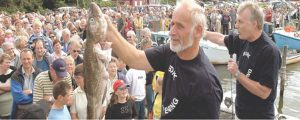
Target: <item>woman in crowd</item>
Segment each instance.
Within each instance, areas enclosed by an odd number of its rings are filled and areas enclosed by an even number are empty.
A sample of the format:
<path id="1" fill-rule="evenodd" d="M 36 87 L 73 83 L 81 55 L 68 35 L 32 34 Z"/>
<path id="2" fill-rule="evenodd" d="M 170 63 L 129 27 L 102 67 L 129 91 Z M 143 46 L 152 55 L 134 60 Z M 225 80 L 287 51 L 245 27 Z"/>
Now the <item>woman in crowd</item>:
<path id="1" fill-rule="evenodd" d="M 28 47 L 28 37 L 26 36 L 18 36 L 15 43 L 16 49 L 18 50 L 19 54 L 23 49 Z"/>
<path id="2" fill-rule="evenodd" d="M 85 81 L 83 74 L 83 65 L 82 63 L 77 65 L 74 72 L 74 76 L 73 76 L 75 80 L 78 87 L 74 90 L 72 100 L 72 104 L 70 110 L 72 120 L 73 119 L 87 119 L 87 101 L 86 94 L 84 90 L 84 79 Z M 103 111 L 99 111 L 100 115 L 101 120 L 102 119 L 104 114 L 105 114 L 105 109 L 104 107 Z"/>
<path id="3" fill-rule="evenodd" d="M 73 119 L 87 119 L 87 101 L 86 94 L 84 90 L 84 85 L 83 68 L 83 64 L 80 64 L 76 66 L 74 73 L 74 78 L 78 86 L 74 91 L 74 93 L 72 99 L 72 104 L 70 110 L 72 120 Z"/>
<path id="4" fill-rule="evenodd" d="M 73 89 L 77 88 L 78 85 L 77 85 L 73 76 L 74 72 L 75 67 L 75 63 L 74 59 L 70 56 L 65 56 L 67 57 L 64 57 L 65 62 L 66 62 L 67 71 L 70 75 L 71 76 L 73 77 L 71 77 L 72 81 L 72 87 Z"/>
<path id="5" fill-rule="evenodd" d="M 15 69 L 15 68 L 10 66 L 10 57 L 9 55 L 4 53 L 0 57 L 0 107 L 0 119 L 8 119 L 10 116 L 12 105 L 13 100 L 10 91 L 10 79 L 12 74 L 14 73 Z"/>
<path id="6" fill-rule="evenodd" d="M 16 35 L 14 36 L 25 36 L 29 37 L 28 33 L 26 31 L 23 27 L 23 22 L 21 20 L 17 20 L 15 23 L 15 26 L 16 30 L 14 34 Z"/>
<path id="7" fill-rule="evenodd" d="M 61 47 L 60 40 L 59 42 L 56 38 L 53 42 L 53 45 L 54 51 L 51 55 L 51 56 L 53 59 L 53 61 L 59 58 L 61 58 L 65 56 L 67 56 L 67 55 L 62 49 L 62 45 Z"/>
<path id="8" fill-rule="evenodd" d="M 56 41 L 57 39 L 55 32 L 51 31 L 49 33 L 49 37 L 52 41 L 53 43 L 55 39 Z"/>

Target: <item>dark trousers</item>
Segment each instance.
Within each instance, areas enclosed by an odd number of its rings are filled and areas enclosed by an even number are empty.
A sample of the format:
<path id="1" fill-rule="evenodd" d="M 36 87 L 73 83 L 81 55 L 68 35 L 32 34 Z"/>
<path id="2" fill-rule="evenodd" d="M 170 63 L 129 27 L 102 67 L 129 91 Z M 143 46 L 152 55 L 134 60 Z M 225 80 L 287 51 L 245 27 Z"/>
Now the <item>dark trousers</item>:
<path id="1" fill-rule="evenodd" d="M 152 88 L 152 84 L 148 84 L 150 85 L 146 85 L 146 97 L 147 105 L 148 113 L 151 111 L 154 98 L 154 93 Z"/>
<path id="2" fill-rule="evenodd" d="M 227 35 L 229 32 L 229 24 L 223 24 L 223 34 Z"/>
<path id="3" fill-rule="evenodd" d="M 145 115 L 145 109 L 144 100 L 140 101 L 135 101 L 135 103 L 136 111 L 138 115 L 138 119 L 144 119 Z"/>

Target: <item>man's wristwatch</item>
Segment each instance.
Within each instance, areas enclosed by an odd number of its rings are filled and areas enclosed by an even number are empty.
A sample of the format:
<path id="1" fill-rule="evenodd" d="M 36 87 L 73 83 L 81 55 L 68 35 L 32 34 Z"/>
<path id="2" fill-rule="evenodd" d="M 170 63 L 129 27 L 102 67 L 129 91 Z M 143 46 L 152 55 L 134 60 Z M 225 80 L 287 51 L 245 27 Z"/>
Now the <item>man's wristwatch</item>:
<path id="1" fill-rule="evenodd" d="M 238 70 L 234 75 L 235 78 L 238 78 L 240 75 L 242 73 Z"/>

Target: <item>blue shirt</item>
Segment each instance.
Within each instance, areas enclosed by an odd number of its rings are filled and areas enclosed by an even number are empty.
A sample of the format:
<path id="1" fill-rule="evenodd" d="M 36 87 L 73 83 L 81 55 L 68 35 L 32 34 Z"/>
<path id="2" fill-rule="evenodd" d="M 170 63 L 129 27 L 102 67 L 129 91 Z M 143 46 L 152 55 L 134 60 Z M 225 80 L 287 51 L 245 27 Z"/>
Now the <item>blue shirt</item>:
<path id="1" fill-rule="evenodd" d="M 63 109 L 51 109 L 49 113 L 48 118 L 50 120 L 71 120 L 71 117 L 66 105 L 64 105 Z"/>
<path id="2" fill-rule="evenodd" d="M 44 58 L 42 61 L 39 61 L 35 60 L 34 65 L 42 71 L 40 72 L 45 71 L 49 70 L 49 65 Z"/>

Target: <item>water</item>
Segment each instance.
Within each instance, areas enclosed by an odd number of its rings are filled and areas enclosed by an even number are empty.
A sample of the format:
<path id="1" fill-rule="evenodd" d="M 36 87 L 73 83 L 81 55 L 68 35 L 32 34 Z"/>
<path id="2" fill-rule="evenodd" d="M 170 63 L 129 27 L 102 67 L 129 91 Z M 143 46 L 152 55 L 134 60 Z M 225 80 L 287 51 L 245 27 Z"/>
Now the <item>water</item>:
<path id="1" fill-rule="evenodd" d="M 297 64 L 292 64 L 287 66 L 287 80 L 285 84 L 285 88 L 283 97 L 283 101 L 281 105 L 283 106 L 281 110 L 279 110 L 279 113 L 282 113 L 291 116 L 295 117 L 300 118 L 300 102 L 297 100 L 300 100 L 300 63 L 295 63 Z M 224 92 L 229 91 L 230 91 L 231 87 L 231 83 L 232 83 L 232 87 L 235 88 L 235 80 L 233 79 L 227 70 L 227 65 L 215 65 L 215 67 L 221 80 L 221 82 Z M 275 102 L 276 106 L 278 107 L 279 105 L 279 93 Z M 280 82 L 278 82 L 278 94 L 279 92 Z M 231 77 L 232 78 L 232 82 L 229 81 L 231 81 Z"/>

